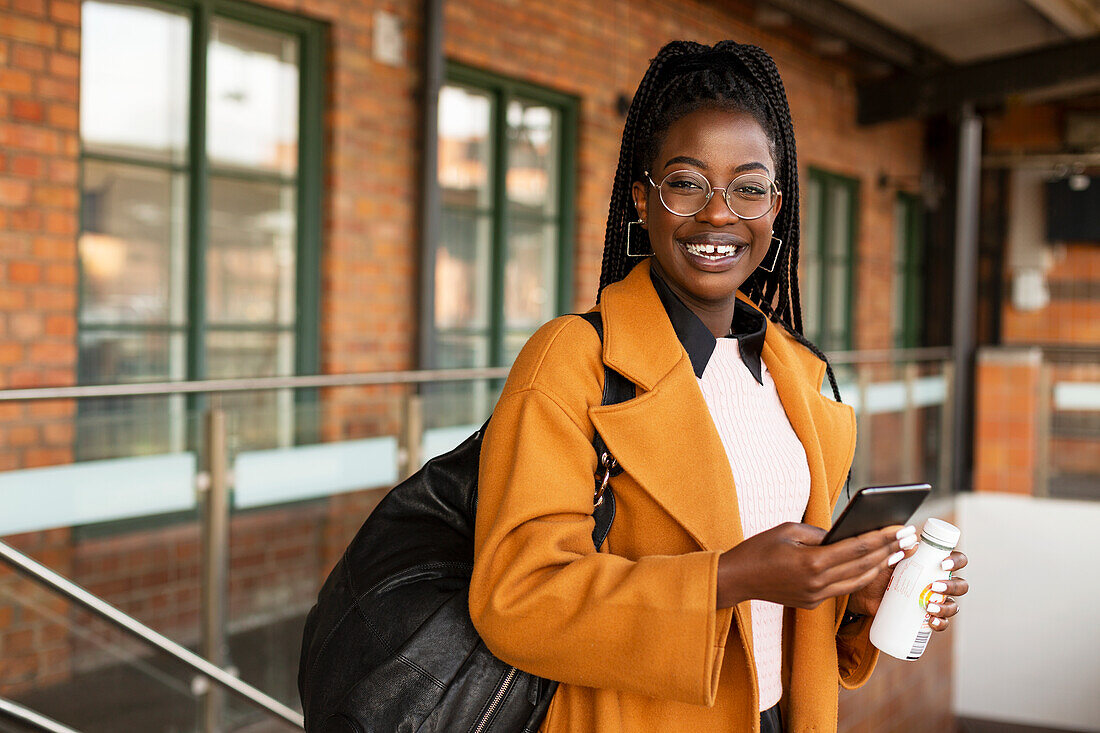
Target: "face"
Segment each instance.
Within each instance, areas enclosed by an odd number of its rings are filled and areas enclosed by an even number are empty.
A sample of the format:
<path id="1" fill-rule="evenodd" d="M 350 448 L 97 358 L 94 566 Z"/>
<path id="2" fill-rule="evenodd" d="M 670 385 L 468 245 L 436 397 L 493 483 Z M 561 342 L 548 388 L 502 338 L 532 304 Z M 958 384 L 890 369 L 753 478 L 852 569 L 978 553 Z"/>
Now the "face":
<path id="1" fill-rule="evenodd" d="M 655 256 L 654 266 L 677 295 L 695 312 L 732 312 L 736 291 L 763 261 L 770 247 L 773 223 L 781 205 L 781 194 L 768 214 L 756 219 L 743 221 L 727 207 L 721 191 L 716 190 L 707 205 L 693 216 L 680 216 L 669 212 L 661 202 L 658 189 L 646 182 L 634 182 L 632 192 L 639 215 L 644 221 Z M 748 172 L 762 173 L 774 181 L 776 173 L 767 136 L 759 123 L 750 114 L 714 109 L 702 109 L 683 117 L 670 126 L 650 171 L 650 177 L 658 186 L 668 173 L 679 170 L 692 170 L 705 176 L 713 187 L 724 188 L 736 177 Z"/>

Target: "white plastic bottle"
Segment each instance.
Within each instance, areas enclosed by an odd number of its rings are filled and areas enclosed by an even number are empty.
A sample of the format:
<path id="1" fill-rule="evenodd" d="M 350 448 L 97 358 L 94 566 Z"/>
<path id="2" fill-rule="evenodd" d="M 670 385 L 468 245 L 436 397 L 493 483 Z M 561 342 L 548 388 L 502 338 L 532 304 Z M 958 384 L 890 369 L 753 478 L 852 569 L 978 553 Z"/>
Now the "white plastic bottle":
<path id="1" fill-rule="evenodd" d="M 870 630 L 870 642 L 884 653 L 902 660 L 916 660 L 924 653 L 931 635 L 930 617 L 926 610 L 931 594 L 929 584 L 949 578 L 950 572 L 942 569 L 941 565 L 958 543 L 961 533 L 957 527 L 942 520 L 931 518 L 925 522 L 916 552 L 899 563 L 892 575 Z"/>

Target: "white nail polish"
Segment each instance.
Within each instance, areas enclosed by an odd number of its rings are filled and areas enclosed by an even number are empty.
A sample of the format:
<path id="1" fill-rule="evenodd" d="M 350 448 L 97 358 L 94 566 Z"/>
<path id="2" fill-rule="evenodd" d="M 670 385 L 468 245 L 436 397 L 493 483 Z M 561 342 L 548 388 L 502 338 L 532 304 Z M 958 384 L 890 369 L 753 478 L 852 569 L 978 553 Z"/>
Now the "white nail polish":
<path id="1" fill-rule="evenodd" d="M 915 536 L 906 536 L 900 540 L 899 545 L 903 551 L 911 548 L 915 546 L 918 542 L 918 538 Z"/>
<path id="2" fill-rule="evenodd" d="M 900 540 L 904 538 L 909 536 L 913 536 L 916 534 L 916 530 L 915 526 L 910 525 L 903 528 L 896 533 L 896 539 Z"/>
<path id="3" fill-rule="evenodd" d="M 892 566 L 895 565 L 904 558 L 904 551 L 898 551 L 890 556 L 887 561 L 888 566 Z"/>
<path id="4" fill-rule="evenodd" d="M 948 558 L 941 563 L 941 569 L 949 571 L 954 568 L 954 562 L 952 559 Z"/>
<path id="5" fill-rule="evenodd" d="M 931 614 L 937 614 L 940 610 L 941 607 L 935 603 L 929 603 L 926 608 L 927 612 Z"/>
<path id="6" fill-rule="evenodd" d="M 934 618 L 930 620 L 931 625 L 939 627 L 943 624 L 943 620 L 939 618 Z"/>
<path id="7" fill-rule="evenodd" d="M 932 591 L 937 592 L 942 592 L 946 591 L 947 587 L 946 583 L 942 581 L 937 581 L 932 583 L 930 587 Z"/>
<path id="8" fill-rule="evenodd" d="M 938 604 L 942 603 L 945 599 L 944 595 L 937 593 L 933 593 L 929 598 L 930 603 Z"/>

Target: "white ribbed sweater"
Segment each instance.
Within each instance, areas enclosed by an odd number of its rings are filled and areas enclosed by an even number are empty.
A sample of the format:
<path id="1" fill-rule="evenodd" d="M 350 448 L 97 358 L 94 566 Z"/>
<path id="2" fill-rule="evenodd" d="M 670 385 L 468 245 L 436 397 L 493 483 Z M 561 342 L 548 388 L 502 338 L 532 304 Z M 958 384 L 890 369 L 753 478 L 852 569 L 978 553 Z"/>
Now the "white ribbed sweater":
<path id="1" fill-rule="evenodd" d="M 785 413 L 770 375 L 761 361 L 762 384 L 758 384 L 740 358 L 736 338 L 719 338 L 707 366 L 698 382 L 730 463 L 735 485 L 744 536 L 748 538 L 788 521 L 800 522 L 806 509 L 811 486 L 806 454 Z M 760 711 L 777 704 L 782 696 L 781 674 L 783 606 L 753 599 L 750 603 L 754 654 L 760 696 Z"/>

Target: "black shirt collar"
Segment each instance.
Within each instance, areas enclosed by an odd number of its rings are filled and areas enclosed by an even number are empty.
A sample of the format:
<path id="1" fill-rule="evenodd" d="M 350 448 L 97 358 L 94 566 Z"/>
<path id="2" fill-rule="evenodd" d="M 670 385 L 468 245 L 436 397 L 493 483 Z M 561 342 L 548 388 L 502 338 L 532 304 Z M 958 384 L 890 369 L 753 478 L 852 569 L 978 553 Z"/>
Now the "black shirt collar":
<path id="1" fill-rule="evenodd" d="M 717 341 L 710 331 L 694 313 L 676 296 L 655 270 L 651 270 L 650 275 L 656 291 L 669 317 L 678 338 L 688 354 L 696 377 L 701 378 L 715 348 Z M 758 383 L 762 385 L 761 354 L 765 338 L 767 320 L 764 315 L 738 298 L 735 307 L 730 336 L 738 340 L 738 351 L 743 362 Z"/>

